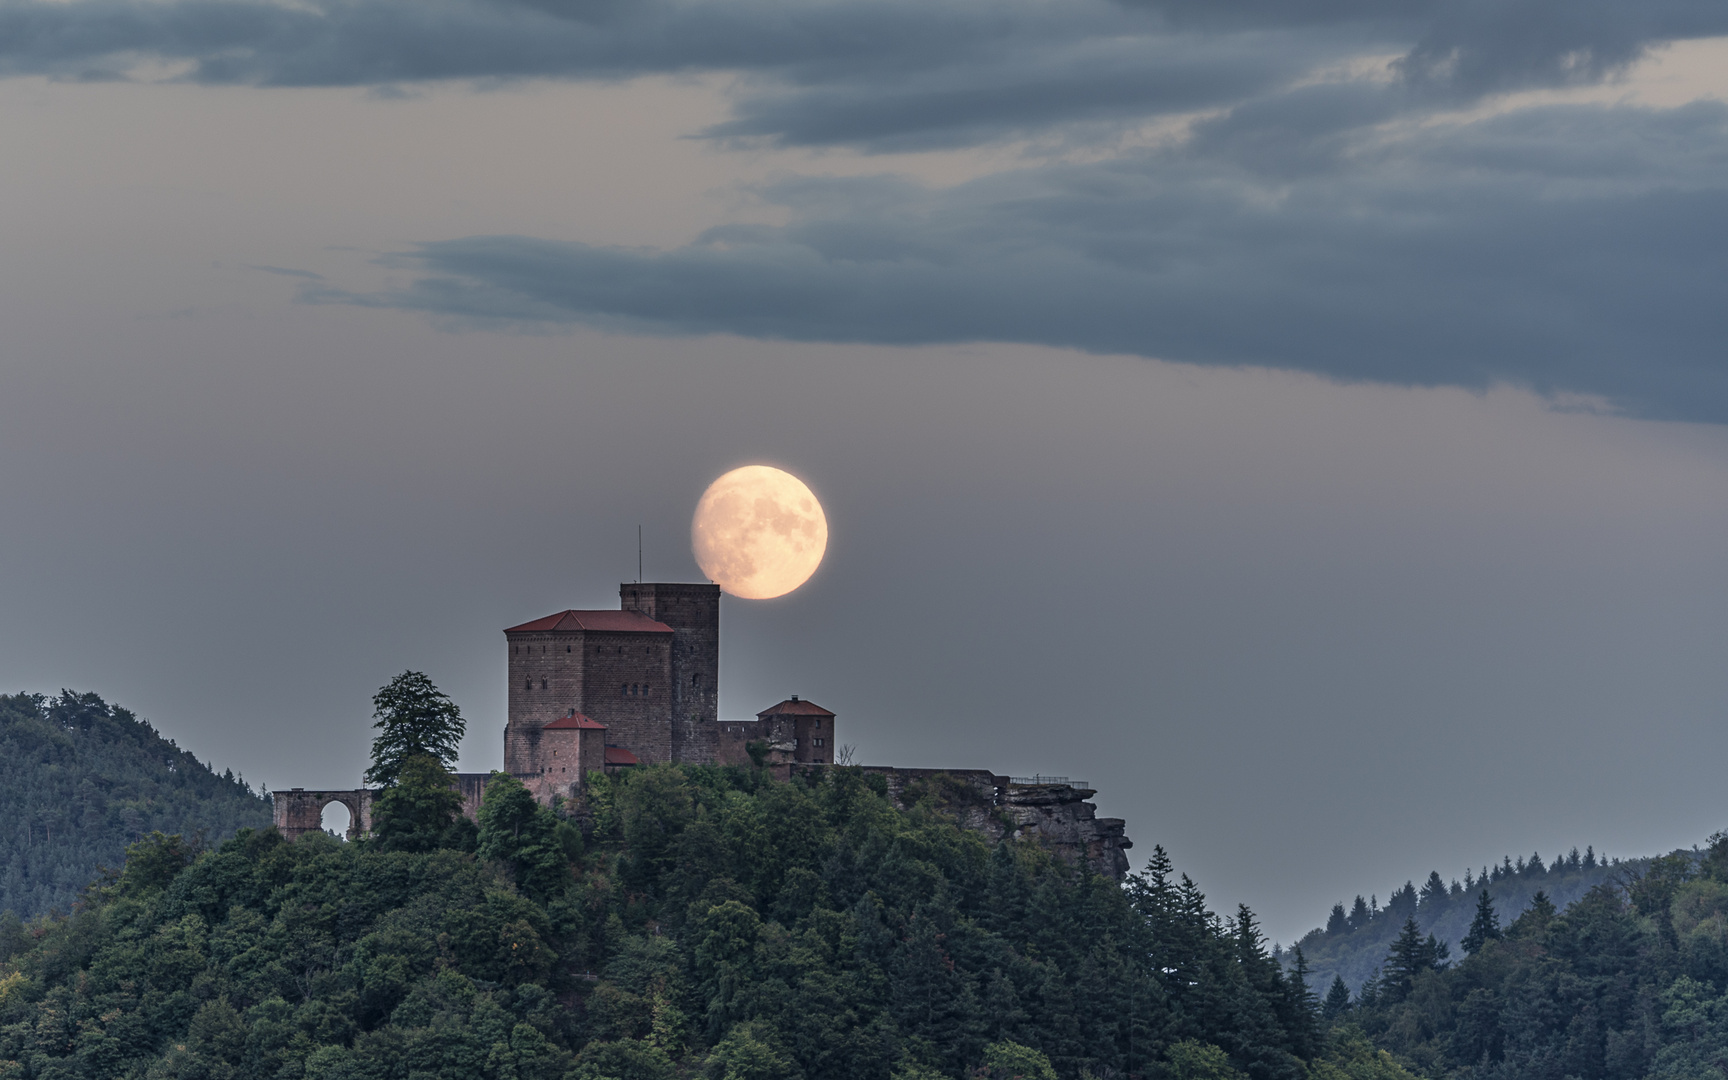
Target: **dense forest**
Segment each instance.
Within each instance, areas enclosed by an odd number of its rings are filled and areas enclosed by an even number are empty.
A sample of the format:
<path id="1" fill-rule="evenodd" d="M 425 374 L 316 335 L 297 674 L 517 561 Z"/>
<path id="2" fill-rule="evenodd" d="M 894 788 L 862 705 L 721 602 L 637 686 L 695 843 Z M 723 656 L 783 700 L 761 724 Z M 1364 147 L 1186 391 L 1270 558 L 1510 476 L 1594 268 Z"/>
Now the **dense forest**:
<path id="1" fill-rule="evenodd" d="M 126 710 L 109 705 L 96 695 L 65 692 L 51 699 L 35 694 L 0 695 L 0 823 L 0 907 L 26 919 L 56 908 L 65 911 L 102 867 L 119 867 L 129 844 L 156 831 L 221 840 L 242 827 L 266 826 L 271 819 L 267 802 L 230 774 L 219 775 Z"/>
<path id="2" fill-rule="evenodd" d="M 262 801 L 92 696 L 3 698 L 12 775 L 38 793 L 84 769 L 53 821 L 57 836 L 143 829 L 182 813 L 203 827 L 187 836 L 154 829 L 128 847 L 122 869 L 101 872 L 66 913 L 0 917 L 0 1079 L 556 1080 L 1689 1080 L 1728 1077 L 1728 835 L 1699 850 L 1605 866 L 1593 852 L 1510 862 L 1452 886 L 1438 878 L 1344 909 L 1284 955 L 1270 951 L 1248 908 L 1221 917 L 1158 847 L 1143 871 L 1118 883 L 1072 867 L 1031 842 L 992 843 L 948 818 L 940 776 L 890 799 L 883 778 L 845 767 L 777 783 L 760 769 L 658 766 L 593 777 L 583 803 L 542 806 L 514 778 L 493 774 L 476 822 L 463 817 L 447 768 L 463 721 L 425 676 L 408 671 L 379 692 L 372 832 L 351 844 L 318 831 L 288 843 L 275 830 L 190 812 L 217 803 L 256 812 Z M 1336 972 L 1317 979 L 1307 953 L 1372 965 L 1354 988 Z"/>
<path id="3" fill-rule="evenodd" d="M 1503 857 L 1498 865 L 1483 867 L 1479 876 L 1467 870 L 1462 881 L 1446 882 L 1433 870 L 1419 889 L 1410 881 L 1392 892 L 1385 906 L 1357 894 L 1349 909 L 1342 903 L 1335 905 L 1324 927 L 1304 935 L 1298 942 L 1316 985 L 1327 986 L 1338 975 L 1354 993 L 1382 966 L 1406 919 L 1413 918 L 1423 934 L 1432 933 L 1455 956 L 1474 916 L 1479 892 L 1485 888 L 1497 910 L 1513 915 L 1528 908 L 1539 891 L 1561 909 L 1601 884 L 1644 872 L 1650 860 L 1600 859 L 1592 846 L 1581 854 L 1576 848 L 1546 864 L 1539 852 L 1526 858 Z"/>
<path id="4" fill-rule="evenodd" d="M 134 845 L 123 872 L 95 885 L 75 913 L 0 933 L 0 1076 L 585 1080 L 855 1080 L 1152 1076 L 1181 1080 L 1399 1080 L 1412 1076 L 1348 1025 L 1328 1030 L 1303 979 L 1284 975 L 1246 908 L 1221 919 L 1161 852 L 1127 886 L 1072 869 L 1033 845 L 991 845 L 935 811 L 937 791 L 899 809 L 880 780 L 843 767 L 814 780 L 776 783 L 754 770 L 659 766 L 596 779 L 581 818 L 540 806 L 511 778 L 493 777 L 476 826 L 459 818 L 437 761 L 410 760 L 376 804 L 373 835 L 351 844 L 318 832 L 288 844 L 273 830 L 249 830 L 207 849 L 159 834 Z"/>
<path id="5" fill-rule="evenodd" d="M 1453 956 L 1407 916 L 1376 975 L 1353 1001 L 1340 979 L 1325 996 L 1323 1011 L 1330 1021 L 1357 1024 L 1380 1044 L 1427 1075 L 1465 1080 L 1704 1080 L 1728 1075 L 1728 876 L 1728 837 L 1717 835 L 1703 853 L 1682 852 L 1627 867 L 1562 910 L 1542 890 L 1508 923 L 1482 888 L 1477 889 L 1470 926 Z"/>

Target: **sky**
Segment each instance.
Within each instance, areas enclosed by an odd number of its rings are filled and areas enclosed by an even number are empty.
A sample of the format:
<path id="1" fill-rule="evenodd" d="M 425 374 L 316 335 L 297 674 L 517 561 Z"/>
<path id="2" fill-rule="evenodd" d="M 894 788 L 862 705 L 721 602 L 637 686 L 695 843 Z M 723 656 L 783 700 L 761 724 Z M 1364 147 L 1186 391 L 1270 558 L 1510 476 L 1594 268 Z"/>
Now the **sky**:
<path id="1" fill-rule="evenodd" d="M 1126 818 L 1137 866 L 1161 842 L 1222 911 L 1247 902 L 1283 942 L 1322 922 L 1331 903 L 1514 856 L 1586 846 L 1621 857 L 1692 845 L 1727 825 L 1717 764 L 1727 750 L 1728 331 L 1728 7 L 1703 0 L 1616 4 L 1550 0 L 919 0 L 0 0 L 0 688 L 93 690 L 136 711 L 201 758 L 272 787 L 352 787 L 367 763 L 371 693 L 405 667 L 428 672 L 469 718 L 461 769 L 501 765 L 505 627 L 565 607 L 611 607 L 642 552 L 648 580 L 697 580 L 688 519 L 705 485 L 730 467 L 769 463 L 801 476 L 824 502 L 830 551 L 811 583 L 781 600 L 724 602 L 721 713 L 745 717 L 794 692 L 829 707 L 862 762 L 1066 775 L 1095 785 L 1100 814 Z"/>

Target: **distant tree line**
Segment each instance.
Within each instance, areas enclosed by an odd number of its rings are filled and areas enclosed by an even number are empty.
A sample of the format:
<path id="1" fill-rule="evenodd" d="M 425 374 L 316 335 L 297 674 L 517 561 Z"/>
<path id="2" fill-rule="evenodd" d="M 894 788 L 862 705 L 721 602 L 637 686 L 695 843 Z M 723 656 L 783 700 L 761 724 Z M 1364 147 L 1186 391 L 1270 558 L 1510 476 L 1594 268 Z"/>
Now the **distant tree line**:
<path id="1" fill-rule="evenodd" d="M 1311 970 L 1321 986 L 1340 976 L 1352 992 L 1358 991 L 1383 963 L 1406 921 L 1412 919 L 1425 934 L 1432 934 L 1452 952 L 1458 948 L 1472 921 L 1478 893 L 1486 888 L 1498 910 L 1515 914 L 1530 906 L 1539 891 L 1560 908 L 1580 898 L 1596 886 L 1647 867 L 1649 859 L 1623 860 L 1600 857 L 1592 846 L 1580 852 L 1575 848 L 1547 863 L 1537 851 L 1526 858 L 1503 857 L 1499 864 L 1483 867 L 1479 874 L 1466 869 L 1462 880 L 1446 881 L 1433 870 L 1420 887 L 1409 881 L 1392 892 L 1383 907 L 1375 897 L 1356 896 L 1350 906 L 1335 903 L 1324 925 L 1298 940 Z"/>
<path id="2" fill-rule="evenodd" d="M 1321 1008 L 1328 1022 L 1363 1030 L 1382 1048 L 1427 1075 L 1461 1080 L 1703 1080 L 1728 1073 L 1728 838 L 1718 833 L 1705 850 L 1618 864 L 1619 873 L 1562 909 L 1540 888 L 1526 908 L 1504 925 L 1490 891 L 1477 879 L 1471 918 L 1457 961 L 1432 933 L 1424 936 L 1413 916 L 1407 916 L 1378 970 L 1353 998 L 1341 978 L 1334 978 Z"/>
<path id="3" fill-rule="evenodd" d="M 218 774 L 128 711 L 108 704 L 95 694 L 64 691 L 53 699 L 37 694 L 0 695 L 0 909 L 26 920 L 54 909 L 66 910 L 103 867 L 120 867 L 128 845 L 154 832 L 200 836 L 215 844 L 242 828 L 269 824 L 269 803 L 230 772 Z"/>

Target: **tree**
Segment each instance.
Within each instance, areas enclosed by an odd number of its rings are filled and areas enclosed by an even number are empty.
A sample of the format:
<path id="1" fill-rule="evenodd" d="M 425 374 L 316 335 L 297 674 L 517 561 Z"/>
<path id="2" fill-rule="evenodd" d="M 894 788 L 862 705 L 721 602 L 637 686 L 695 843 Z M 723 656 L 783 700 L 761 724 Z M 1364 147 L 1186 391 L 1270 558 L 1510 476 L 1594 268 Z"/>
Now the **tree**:
<path id="1" fill-rule="evenodd" d="M 381 850 L 424 852 L 443 846 L 465 847 L 452 831 L 461 812 L 462 798 L 453 785 L 453 777 L 435 757 L 416 754 L 405 761 L 394 784 L 386 789 L 373 804 L 371 835 Z"/>
<path id="2" fill-rule="evenodd" d="M 477 854 L 483 859 L 496 860 L 507 864 L 519 889 L 539 899 L 554 895 L 569 878 L 569 844 L 579 842 L 580 834 L 566 824 L 560 823 L 553 812 L 537 803 L 525 786 L 511 776 L 494 771 L 489 779 L 478 815 Z"/>
<path id="3" fill-rule="evenodd" d="M 1488 891 L 1484 888 L 1479 895 L 1475 916 L 1468 931 L 1461 944 L 1466 954 L 1472 956 L 1479 952 L 1489 940 L 1499 940 L 1502 936 L 1499 920 Z"/>
<path id="4" fill-rule="evenodd" d="M 373 763 L 364 776 L 368 784 L 384 787 L 393 786 L 409 758 L 422 755 L 433 757 L 447 770 L 454 764 L 465 728 L 465 723 L 457 706 L 422 673 L 407 670 L 385 685 L 374 697 L 374 727 L 381 732 L 374 740 L 372 750 Z"/>
<path id="5" fill-rule="evenodd" d="M 1322 1005 L 1322 1015 L 1329 1021 L 1335 1020 L 1351 1008 L 1351 998 L 1349 990 L 1340 975 L 1336 974 Z"/>
<path id="6" fill-rule="evenodd" d="M 983 1056 L 992 1080 L 1057 1080 L 1057 1075 L 1047 1056 L 1038 1050 L 1010 1041 L 1002 1041 L 987 1045 Z"/>
<path id="7" fill-rule="evenodd" d="M 1445 969 L 1449 948 L 1438 941 L 1433 933 L 1423 938 L 1414 918 L 1407 918 L 1399 935 L 1393 944 L 1383 970 L 1381 992 L 1387 1000 L 1394 1002 L 1403 1000 L 1409 993 L 1417 976 L 1424 972 Z"/>
<path id="8" fill-rule="evenodd" d="M 1329 936 L 1334 936 L 1348 932 L 1351 928 L 1348 923 L 1348 919 L 1342 902 L 1333 906 L 1325 928 L 1325 933 Z"/>
<path id="9" fill-rule="evenodd" d="M 1372 917 L 1367 902 L 1358 894 L 1347 919 L 1350 930 L 1357 930 L 1369 923 Z"/>
<path id="10" fill-rule="evenodd" d="M 1432 906 L 1444 900 L 1448 895 L 1445 884 L 1436 871 L 1432 871 L 1420 891 L 1419 900 L 1420 908 L 1425 911 L 1429 910 Z"/>

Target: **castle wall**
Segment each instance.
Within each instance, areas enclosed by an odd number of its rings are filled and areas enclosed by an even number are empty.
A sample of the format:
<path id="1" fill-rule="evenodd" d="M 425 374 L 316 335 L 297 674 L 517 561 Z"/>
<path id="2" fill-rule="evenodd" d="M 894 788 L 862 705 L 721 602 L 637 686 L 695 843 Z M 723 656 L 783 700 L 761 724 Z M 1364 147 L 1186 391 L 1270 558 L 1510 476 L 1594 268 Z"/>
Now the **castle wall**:
<path id="1" fill-rule="evenodd" d="M 520 632 L 507 635 L 508 669 L 507 723 L 520 724 L 533 722 L 544 723 L 565 715 L 572 706 L 584 712 L 581 701 L 584 684 L 585 655 L 582 649 L 583 633 L 579 632 Z"/>
<path id="2" fill-rule="evenodd" d="M 630 749 L 644 764 L 672 761 L 671 641 L 665 633 L 590 632 L 586 633 L 585 681 L 578 711 L 607 726 L 606 743 Z"/>

